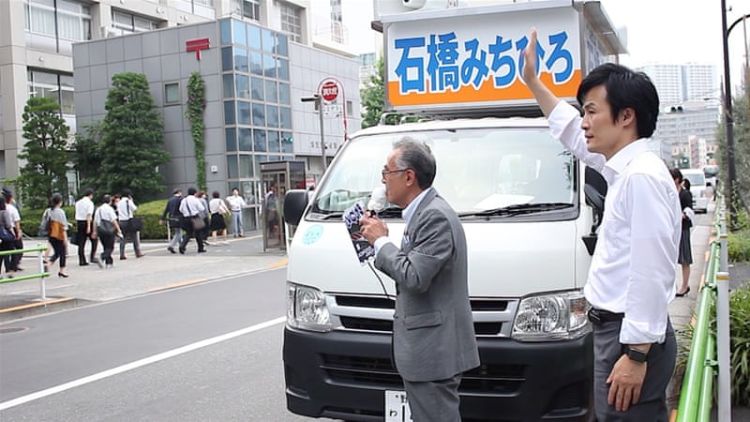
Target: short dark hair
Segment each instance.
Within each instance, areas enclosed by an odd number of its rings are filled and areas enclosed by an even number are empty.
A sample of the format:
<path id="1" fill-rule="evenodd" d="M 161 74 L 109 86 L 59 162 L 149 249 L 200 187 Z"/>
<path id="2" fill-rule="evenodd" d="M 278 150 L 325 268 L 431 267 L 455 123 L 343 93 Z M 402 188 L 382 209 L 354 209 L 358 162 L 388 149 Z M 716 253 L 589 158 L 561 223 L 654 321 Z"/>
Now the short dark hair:
<path id="1" fill-rule="evenodd" d="M 84 196 L 90 196 L 94 194 L 94 190 L 92 188 L 88 188 L 84 190 Z"/>
<path id="2" fill-rule="evenodd" d="M 59 193 L 54 193 L 51 198 L 51 204 L 53 207 L 62 203 L 62 195 Z"/>
<path id="3" fill-rule="evenodd" d="M 432 186 L 436 173 L 436 161 L 429 148 L 424 142 L 420 142 L 409 137 L 405 137 L 393 144 L 393 149 L 401 151 L 396 161 L 400 169 L 412 169 L 416 176 L 419 187 L 424 190 Z"/>
<path id="4" fill-rule="evenodd" d="M 220 193 L 217 191 L 213 191 L 212 193 L 212 197 L 215 198 L 220 198 Z"/>
<path id="5" fill-rule="evenodd" d="M 132 191 L 130 189 L 126 188 L 124 190 L 123 188 L 122 195 L 124 197 L 128 197 L 132 196 Z"/>
<path id="6" fill-rule="evenodd" d="M 173 190 L 172 194 L 174 195 L 181 194 L 182 192 L 180 188 L 177 188 Z"/>
<path id="7" fill-rule="evenodd" d="M 104 194 L 102 198 L 102 203 L 106 204 L 110 204 L 112 201 L 112 197 L 108 194 Z"/>
<path id="8" fill-rule="evenodd" d="M 197 191 L 196 188 L 192 187 L 191 187 L 189 188 L 188 189 L 188 195 L 195 195 Z"/>
<path id="9" fill-rule="evenodd" d="M 672 168 L 671 170 L 670 168 L 670 173 L 673 179 L 675 180 L 682 181 L 684 178 L 682 172 L 677 168 Z"/>
<path id="10" fill-rule="evenodd" d="M 614 123 L 623 109 L 631 108 L 635 111 L 636 127 L 639 138 L 646 138 L 651 136 L 655 130 L 659 109 L 659 100 L 657 90 L 648 76 L 642 72 L 636 72 L 624 66 L 612 63 L 606 63 L 595 68 L 584 78 L 577 92 L 577 99 L 582 106 L 584 102 L 584 98 L 589 91 L 598 86 L 604 86 L 607 93 L 607 100 L 610 106 Z"/>

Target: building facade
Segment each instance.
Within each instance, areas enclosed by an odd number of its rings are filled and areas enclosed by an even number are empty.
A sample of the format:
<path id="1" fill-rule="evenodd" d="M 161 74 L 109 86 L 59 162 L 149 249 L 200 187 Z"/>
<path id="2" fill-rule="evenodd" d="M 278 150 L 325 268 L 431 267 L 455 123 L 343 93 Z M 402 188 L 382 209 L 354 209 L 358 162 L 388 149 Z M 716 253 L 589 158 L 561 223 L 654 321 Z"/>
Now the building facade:
<path id="1" fill-rule="evenodd" d="M 289 35 L 243 19 L 223 18 L 219 20 L 75 44 L 73 48 L 75 83 L 75 104 L 78 124 L 83 125 L 101 120 L 106 112 L 104 106 L 112 75 L 126 70 L 145 74 L 164 123 L 165 145 L 172 159 L 161 171 L 167 183 L 167 190 L 195 185 L 197 171 L 194 146 L 186 116 L 187 82 L 192 72 L 199 72 L 206 85 L 205 132 L 205 149 L 208 191 L 218 191 L 224 196 L 237 186 L 247 202 L 246 229 L 256 228 L 263 194 L 268 191 L 260 176 L 261 162 L 297 160 L 306 162 L 307 174 L 315 180 L 322 174 L 319 116 L 312 103 L 302 103 L 301 98 L 314 95 L 323 79 L 333 77 L 341 83 L 348 107 L 359 109 L 358 80 L 358 62 L 351 58 L 291 41 Z M 344 115 L 324 119 L 327 158 L 331 158 L 344 141 Z M 188 43 L 204 42 L 207 48 L 199 52 L 187 51 Z M 347 115 L 350 130 L 359 130 L 359 116 Z"/>
<path id="2" fill-rule="evenodd" d="M 59 104 L 62 115 L 74 134 L 81 123 L 76 120 L 75 82 L 101 85 L 101 79 L 111 80 L 111 73 L 93 75 L 96 81 L 84 75 L 74 75 L 73 43 L 107 39 L 128 34 L 144 34 L 150 31 L 212 21 L 229 15 L 287 35 L 291 51 L 300 46 L 313 47 L 323 43 L 327 51 L 346 57 L 354 57 L 342 43 L 314 35 L 310 0 L 1 0 L 0 5 L 0 180 L 18 176 L 21 164 L 17 157 L 25 142 L 22 135 L 22 113 L 26 102 L 31 95 L 54 98 Z M 137 70 L 138 65 L 119 58 L 133 58 L 131 50 L 124 49 L 120 56 L 105 56 L 106 63 L 120 63 L 111 70 Z M 88 109 L 84 109 L 82 115 L 93 116 Z M 159 96 L 165 93 L 159 87 Z M 305 161 L 314 161 L 310 155 Z M 316 160 L 320 161 L 319 149 Z"/>
<path id="3" fill-rule="evenodd" d="M 719 76 L 714 65 L 690 63 L 686 64 L 651 64 L 638 68 L 651 78 L 658 91 L 661 105 L 669 107 L 679 105 L 685 102 L 719 98 Z"/>

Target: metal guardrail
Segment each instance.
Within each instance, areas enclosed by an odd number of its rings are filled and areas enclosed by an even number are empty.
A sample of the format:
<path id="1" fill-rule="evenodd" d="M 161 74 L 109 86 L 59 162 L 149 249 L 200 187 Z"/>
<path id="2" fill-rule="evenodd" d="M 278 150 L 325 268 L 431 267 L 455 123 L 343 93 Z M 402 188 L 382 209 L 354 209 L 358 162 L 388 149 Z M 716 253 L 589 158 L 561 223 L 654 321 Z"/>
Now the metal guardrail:
<path id="1" fill-rule="evenodd" d="M 720 195 L 717 199 L 717 208 L 715 223 L 715 229 L 720 239 L 712 242 L 695 321 L 691 346 L 681 389 L 676 422 L 710 422 L 713 403 L 714 378 L 718 372 L 719 408 L 719 422 L 730 422 L 730 399 L 728 390 L 729 358 L 729 327 L 727 238 L 725 219 L 725 208 L 718 205 L 723 203 L 723 199 Z M 711 328 L 711 309 L 715 306 L 716 310 L 718 333 L 714 333 Z"/>
<path id="2" fill-rule="evenodd" d="M 39 271 L 38 273 L 28 274 L 21 276 L 17 276 L 0 279 L 0 284 L 35 279 L 40 279 L 40 300 L 46 300 L 46 287 L 45 278 L 49 277 L 50 273 L 46 271 L 45 272 L 43 252 L 47 250 L 47 245 L 39 244 L 35 247 L 4 251 L 0 251 L 0 258 L 11 255 L 23 254 L 29 252 L 37 252 L 38 258 L 38 265 Z"/>

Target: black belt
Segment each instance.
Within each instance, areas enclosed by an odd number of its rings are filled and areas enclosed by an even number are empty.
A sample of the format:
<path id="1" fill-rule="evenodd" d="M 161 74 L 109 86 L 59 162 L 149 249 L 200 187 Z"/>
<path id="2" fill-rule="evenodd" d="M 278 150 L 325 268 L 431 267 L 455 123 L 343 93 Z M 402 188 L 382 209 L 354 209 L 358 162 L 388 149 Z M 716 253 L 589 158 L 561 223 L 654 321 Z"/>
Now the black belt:
<path id="1" fill-rule="evenodd" d="M 600 309 L 598 309 L 591 307 L 588 312 L 588 318 L 592 323 L 597 324 L 601 324 L 607 322 L 621 321 L 625 315 L 624 313 L 615 313 Z"/>

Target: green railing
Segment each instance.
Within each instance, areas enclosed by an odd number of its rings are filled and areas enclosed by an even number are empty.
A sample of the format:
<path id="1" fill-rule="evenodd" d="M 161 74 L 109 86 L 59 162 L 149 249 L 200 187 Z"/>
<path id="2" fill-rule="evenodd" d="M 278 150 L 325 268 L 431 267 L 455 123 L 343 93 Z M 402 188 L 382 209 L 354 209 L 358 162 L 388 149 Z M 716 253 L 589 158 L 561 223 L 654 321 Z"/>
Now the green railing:
<path id="1" fill-rule="evenodd" d="M 43 252 L 47 250 L 47 246 L 39 243 L 37 246 L 23 249 L 0 251 L 0 258 L 5 256 L 36 252 L 38 256 L 38 263 L 39 273 L 26 274 L 21 276 L 8 277 L 0 280 L 0 284 L 35 279 L 40 279 L 40 293 L 42 301 L 46 299 L 46 293 L 45 278 L 49 277 L 49 272 L 45 271 L 43 261 Z"/>
<path id="2" fill-rule="evenodd" d="M 726 244 L 724 220 L 724 210 L 717 210 L 715 224 L 716 233 L 720 238 L 711 243 L 709 256 L 705 274 L 704 284 L 701 289 L 691 345 L 680 394 L 677 417 L 676 422 L 710 422 L 714 396 L 714 378 L 717 374 L 718 365 L 717 356 L 717 340 L 714 332 L 711 328 L 713 313 L 717 299 L 717 279 L 727 275 L 720 275 L 722 263 L 722 246 L 726 249 Z M 721 203 L 717 197 L 717 204 Z"/>

